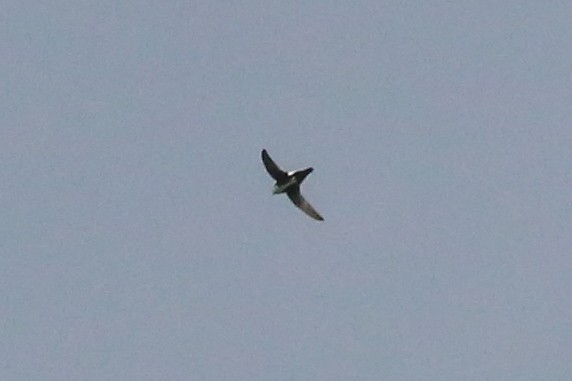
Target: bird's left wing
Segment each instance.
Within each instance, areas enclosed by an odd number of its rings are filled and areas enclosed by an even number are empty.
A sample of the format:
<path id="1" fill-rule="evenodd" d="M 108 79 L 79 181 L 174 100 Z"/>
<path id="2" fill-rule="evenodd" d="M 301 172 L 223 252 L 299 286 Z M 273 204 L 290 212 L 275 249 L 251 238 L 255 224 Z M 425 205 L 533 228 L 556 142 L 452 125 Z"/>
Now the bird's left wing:
<path id="1" fill-rule="evenodd" d="M 276 181 L 284 181 L 288 177 L 287 173 L 280 169 L 276 164 L 271 158 L 265 149 L 263 149 L 261 154 L 262 160 L 267 171 Z"/>

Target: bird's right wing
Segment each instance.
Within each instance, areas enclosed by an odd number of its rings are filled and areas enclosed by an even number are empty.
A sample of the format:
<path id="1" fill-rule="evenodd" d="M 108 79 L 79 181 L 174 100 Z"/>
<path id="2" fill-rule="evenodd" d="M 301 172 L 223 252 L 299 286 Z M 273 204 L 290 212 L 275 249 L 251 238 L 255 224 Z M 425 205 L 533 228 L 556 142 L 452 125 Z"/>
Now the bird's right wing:
<path id="1" fill-rule="evenodd" d="M 288 176 L 286 172 L 282 171 L 271 158 L 265 149 L 263 149 L 261 154 L 262 160 L 267 171 L 276 181 L 281 181 L 285 180 Z"/>
<path id="2" fill-rule="evenodd" d="M 293 186 L 287 189 L 287 194 L 292 202 L 309 216 L 317 220 L 322 221 L 324 220 L 322 216 L 304 199 L 300 192 L 299 186 Z"/>

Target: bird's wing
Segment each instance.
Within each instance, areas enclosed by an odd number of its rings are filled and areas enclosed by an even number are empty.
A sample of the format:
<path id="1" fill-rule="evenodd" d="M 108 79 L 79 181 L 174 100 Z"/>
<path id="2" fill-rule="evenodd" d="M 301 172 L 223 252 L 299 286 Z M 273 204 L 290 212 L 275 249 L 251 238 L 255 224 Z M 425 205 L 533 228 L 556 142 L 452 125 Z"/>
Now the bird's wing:
<path id="1" fill-rule="evenodd" d="M 281 181 L 285 180 L 288 176 L 286 172 L 282 171 L 271 158 L 265 149 L 263 149 L 261 154 L 262 160 L 268 173 L 277 181 Z"/>
<path id="2" fill-rule="evenodd" d="M 292 202 L 309 216 L 317 220 L 322 221 L 324 220 L 322 216 L 304 199 L 300 192 L 299 186 L 296 185 L 289 188 L 288 187 L 287 194 Z"/>

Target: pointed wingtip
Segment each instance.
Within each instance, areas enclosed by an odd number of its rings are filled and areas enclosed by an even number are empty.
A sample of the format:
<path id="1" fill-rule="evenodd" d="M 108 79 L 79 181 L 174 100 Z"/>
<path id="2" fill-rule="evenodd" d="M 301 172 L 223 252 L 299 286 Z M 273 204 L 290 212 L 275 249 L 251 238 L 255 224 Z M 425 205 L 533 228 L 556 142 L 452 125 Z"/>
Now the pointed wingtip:
<path id="1" fill-rule="evenodd" d="M 267 158 L 271 158 L 270 157 L 266 149 L 262 149 L 261 153 L 261 157 L 264 162 Z"/>
<path id="2" fill-rule="evenodd" d="M 325 219 L 320 215 L 311 215 L 307 213 L 310 217 L 315 220 L 321 222 L 325 221 Z"/>

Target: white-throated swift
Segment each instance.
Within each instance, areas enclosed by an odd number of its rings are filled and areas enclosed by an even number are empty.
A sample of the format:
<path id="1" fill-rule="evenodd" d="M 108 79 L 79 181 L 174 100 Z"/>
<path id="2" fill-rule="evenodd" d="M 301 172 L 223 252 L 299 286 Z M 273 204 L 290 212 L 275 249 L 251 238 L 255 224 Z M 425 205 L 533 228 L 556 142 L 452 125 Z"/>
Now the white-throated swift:
<path id="1" fill-rule="evenodd" d="M 285 193 L 295 205 L 309 216 L 317 220 L 322 221 L 324 220 L 322 216 L 304 199 L 300 192 L 300 186 L 303 181 L 314 169 L 310 167 L 302 170 L 287 172 L 281 170 L 271 158 L 265 149 L 263 149 L 261 154 L 262 160 L 267 171 L 276 181 L 273 190 L 273 194 Z"/>

